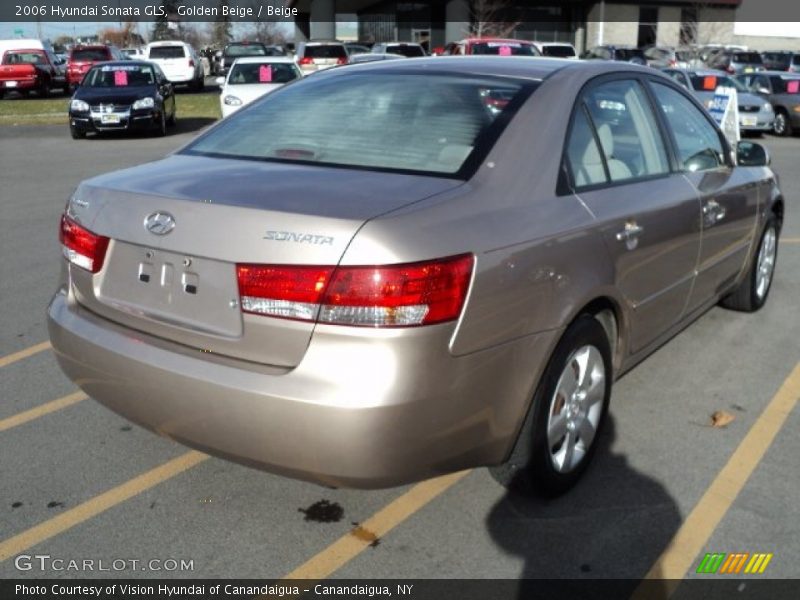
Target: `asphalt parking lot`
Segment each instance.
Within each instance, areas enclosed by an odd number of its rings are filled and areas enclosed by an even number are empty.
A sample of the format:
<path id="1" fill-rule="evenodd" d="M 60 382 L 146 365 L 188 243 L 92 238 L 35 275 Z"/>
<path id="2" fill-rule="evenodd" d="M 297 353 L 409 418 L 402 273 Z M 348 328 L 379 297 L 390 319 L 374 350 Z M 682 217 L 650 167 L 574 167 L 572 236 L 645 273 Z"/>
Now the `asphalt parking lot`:
<path id="1" fill-rule="evenodd" d="M 788 204 L 770 301 L 762 311 L 749 315 L 714 308 L 615 385 L 610 420 L 595 464 L 577 488 L 557 501 L 535 501 L 508 494 L 483 468 L 402 488 L 370 492 L 330 489 L 277 477 L 199 454 L 133 426 L 80 394 L 59 370 L 47 346 L 45 308 L 55 287 L 59 266 L 58 219 L 73 188 L 85 177 L 159 158 L 186 142 L 209 122 L 180 120 L 178 129 L 165 138 L 102 138 L 73 142 L 65 126 L 0 127 L 0 151 L 4 176 L 0 185 L 0 478 L 0 578 L 84 577 L 391 578 L 654 578 L 711 577 L 694 573 L 705 553 L 773 553 L 762 578 L 797 578 L 800 553 L 800 408 L 800 311 L 796 310 L 800 289 L 800 139 L 765 137 Z M 104 572 L 63 568 L 70 560 L 130 561 L 125 569 Z M 721 409 L 735 418 L 727 427 L 711 427 L 710 416 Z M 64 559 L 61 564 L 19 561 L 19 555 Z M 191 569 L 168 569 L 169 560 L 191 562 Z"/>

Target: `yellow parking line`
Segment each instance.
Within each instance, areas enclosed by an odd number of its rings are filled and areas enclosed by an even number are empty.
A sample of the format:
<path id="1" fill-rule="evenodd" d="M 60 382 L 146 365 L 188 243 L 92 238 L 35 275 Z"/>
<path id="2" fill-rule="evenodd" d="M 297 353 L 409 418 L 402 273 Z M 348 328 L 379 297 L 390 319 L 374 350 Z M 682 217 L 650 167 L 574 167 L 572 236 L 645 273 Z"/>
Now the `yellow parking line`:
<path id="1" fill-rule="evenodd" d="M 464 471 L 432 479 L 418 484 L 393 501 L 319 553 L 285 576 L 283 580 L 294 579 L 317 580 L 323 579 L 343 566 L 372 544 L 467 475 L 470 471 Z"/>
<path id="2" fill-rule="evenodd" d="M 645 580 L 661 579 L 666 586 L 664 598 L 670 597 L 698 556 L 757 466 L 800 398 L 800 363 L 798 363 L 734 452 L 676 534 L 669 545 L 646 575 Z M 649 590 L 648 583 L 644 580 L 632 598 L 647 598 Z"/>
<path id="3" fill-rule="evenodd" d="M 4 367 L 13 363 L 51 348 L 50 342 L 43 342 L 38 344 L 17 352 L 1 357 L 0 358 L 0 367 Z"/>
<path id="4" fill-rule="evenodd" d="M 209 456 L 196 451 L 190 451 L 85 502 L 0 543 L 0 562 L 17 555 L 34 546 L 66 531 L 145 491 L 207 460 Z"/>
<path id="5" fill-rule="evenodd" d="M 800 244 L 800 238 L 784 238 L 780 240 L 783 243 L 796 244 Z"/>
<path id="6" fill-rule="evenodd" d="M 13 428 L 45 415 L 67 407 L 88 398 L 83 392 L 76 392 L 41 405 L 34 408 L 0 420 L 0 432 Z"/>

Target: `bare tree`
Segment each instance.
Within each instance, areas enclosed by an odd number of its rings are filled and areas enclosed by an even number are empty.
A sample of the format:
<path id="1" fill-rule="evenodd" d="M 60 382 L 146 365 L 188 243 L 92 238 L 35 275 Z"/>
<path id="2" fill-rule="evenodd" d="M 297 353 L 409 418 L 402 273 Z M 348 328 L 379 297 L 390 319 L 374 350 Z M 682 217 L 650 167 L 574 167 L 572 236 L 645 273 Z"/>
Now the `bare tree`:
<path id="1" fill-rule="evenodd" d="M 511 5 L 510 0 L 470 0 L 469 9 L 471 20 L 471 33 L 478 37 L 490 36 L 495 37 L 511 37 L 521 22 L 507 20 Z"/>

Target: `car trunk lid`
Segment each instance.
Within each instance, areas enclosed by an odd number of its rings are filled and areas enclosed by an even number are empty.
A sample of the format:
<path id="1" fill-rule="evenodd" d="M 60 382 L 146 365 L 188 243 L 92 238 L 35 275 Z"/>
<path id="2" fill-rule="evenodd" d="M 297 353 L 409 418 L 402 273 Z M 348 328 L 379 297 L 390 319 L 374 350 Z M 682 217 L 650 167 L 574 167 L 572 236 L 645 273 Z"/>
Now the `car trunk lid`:
<path id="1" fill-rule="evenodd" d="M 290 367 L 300 363 L 313 330 L 314 323 L 241 313 L 235 264 L 248 263 L 292 265 L 336 265 L 358 229 L 368 219 L 457 186 L 459 181 L 441 178 L 274 163 L 175 155 L 159 162 L 95 178 L 81 185 L 70 203 L 69 214 L 85 228 L 111 239 L 102 271 L 94 275 L 73 266 L 72 287 L 80 304 L 117 323 L 199 350 L 260 363 Z M 171 221 L 175 228 L 159 235 L 151 231 Z"/>

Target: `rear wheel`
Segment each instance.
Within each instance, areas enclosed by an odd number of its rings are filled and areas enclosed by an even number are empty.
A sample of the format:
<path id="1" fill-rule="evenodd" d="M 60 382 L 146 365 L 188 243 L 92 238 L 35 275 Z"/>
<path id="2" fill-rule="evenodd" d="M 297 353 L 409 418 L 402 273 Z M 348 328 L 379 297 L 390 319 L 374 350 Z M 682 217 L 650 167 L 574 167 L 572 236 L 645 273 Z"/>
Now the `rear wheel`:
<path id="1" fill-rule="evenodd" d="M 720 304 L 726 308 L 746 312 L 753 312 L 759 309 L 765 304 L 771 287 L 777 256 L 777 250 L 779 235 L 779 226 L 776 218 L 773 214 L 768 220 L 761 237 L 756 255 L 744 280 L 736 290 L 721 300 Z"/>
<path id="2" fill-rule="evenodd" d="M 789 136 L 793 134 L 793 128 L 788 114 L 782 109 L 781 109 L 776 113 L 773 128 L 774 133 L 779 136 Z"/>
<path id="3" fill-rule="evenodd" d="M 195 92 L 202 92 L 204 88 L 204 77 L 201 76 L 193 82 L 193 86 L 192 87 Z"/>
<path id="4" fill-rule="evenodd" d="M 522 492 L 550 497 L 562 494 L 575 485 L 588 466 L 595 452 L 598 438 L 604 423 L 610 397 L 612 376 L 610 347 L 605 330 L 594 317 L 587 315 L 578 318 L 567 330 L 558 344 L 537 388 L 527 419 L 508 463 L 492 470 L 493 475 L 504 484 Z"/>
<path id="5" fill-rule="evenodd" d="M 51 89 L 50 82 L 51 81 L 47 80 L 42 82 L 38 89 L 38 93 L 39 97 L 44 98 L 49 98 L 51 94 Z"/>

